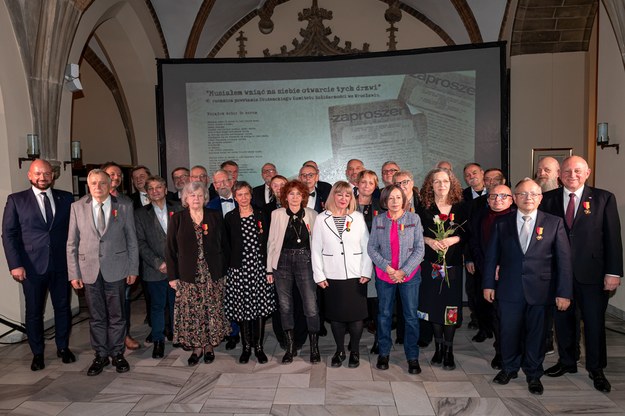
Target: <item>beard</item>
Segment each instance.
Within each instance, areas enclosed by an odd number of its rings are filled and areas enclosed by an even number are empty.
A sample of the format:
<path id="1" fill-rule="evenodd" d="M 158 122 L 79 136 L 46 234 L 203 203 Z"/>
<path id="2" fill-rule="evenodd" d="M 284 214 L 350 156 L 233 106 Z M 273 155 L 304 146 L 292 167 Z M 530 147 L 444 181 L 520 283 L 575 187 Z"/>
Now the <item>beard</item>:
<path id="1" fill-rule="evenodd" d="M 550 178 L 543 180 L 539 180 L 539 184 L 543 193 L 558 188 L 558 179 L 556 178 Z"/>
<path id="2" fill-rule="evenodd" d="M 38 189 L 42 191 L 45 191 L 52 186 L 52 182 L 38 181 L 34 180 L 36 181 L 30 181 L 31 185 Z"/>

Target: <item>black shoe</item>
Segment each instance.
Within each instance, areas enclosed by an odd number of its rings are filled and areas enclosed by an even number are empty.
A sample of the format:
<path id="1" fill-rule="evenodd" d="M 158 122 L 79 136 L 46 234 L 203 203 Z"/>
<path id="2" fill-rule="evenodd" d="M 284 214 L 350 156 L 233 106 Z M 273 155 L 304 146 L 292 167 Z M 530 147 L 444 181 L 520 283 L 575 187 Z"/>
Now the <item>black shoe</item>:
<path id="1" fill-rule="evenodd" d="M 244 345 L 241 354 L 239 358 L 239 363 L 244 364 L 248 363 L 251 355 L 251 346 L 247 345 L 245 347 Z M 206 358 L 206 353 L 205 356 Z"/>
<path id="2" fill-rule="evenodd" d="M 237 344 L 239 341 L 239 337 L 237 336 L 227 336 L 226 339 L 226 347 L 225 345 L 226 350 L 231 350 L 235 349 Z"/>
<path id="3" fill-rule="evenodd" d="M 377 361 L 376 368 L 380 370 L 387 370 L 389 367 L 389 356 L 379 356 Z"/>
<path id="4" fill-rule="evenodd" d="M 503 368 L 502 365 L 502 358 L 500 354 L 496 354 L 492 360 L 490 364 L 492 369 L 500 370 Z"/>
<path id="5" fill-rule="evenodd" d="M 418 343 L 417 343 L 420 348 L 425 348 L 429 346 L 430 342 L 419 340 Z"/>
<path id="6" fill-rule="evenodd" d="M 64 349 L 57 350 L 57 357 L 61 358 L 63 363 L 68 364 L 68 363 L 72 363 L 76 361 L 76 358 L 69 348 L 62 348 Z"/>
<path id="7" fill-rule="evenodd" d="M 568 367 L 563 365 L 559 362 L 553 366 L 549 368 L 544 372 L 547 376 L 552 377 L 559 377 L 567 373 L 577 373 L 577 368 L 575 367 Z"/>
<path id="8" fill-rule="evenodd" d="M 371 354 L 379 354 L 379 346 L 377 340 L 375 340 L 374 343 L 371 348 L 370 353 Z"/>
<path id="9" fill-rule="evenodd" d="M 487 333 L 483 331 L 479 331 L 472 339 L 472 341 L 479 343 L 483 342 L 487 339 L 489 339 L 493 337 L 492 333 L 490 334 Z"/>
<path id="10" fill-rule="evenodd" d="M 344 351 L 340 352 L 337 351 L 333 356 L 331 360 L 331 367 L 340 367 L 342 366 L 342 362 L 346 359 L 346 355 Z"/>
<path id="11" fill-rule="evenodd" d="M 160 340 L 162 341 L 155 341 L 153 347 L 152 358 L 156 359 L 165 357 L 164 356 L 164 341 Z"/>
<path id="12" fill-rule="evenodd" d="M 146 338 L 144 342 L 149 344 L 154 342 L 153 339 L 151 332 Z"/>
<path id="13" fill-rule="evenodd" d="M 316 333 L 309 333 L 310 351 L 310 363 L 312 364 L 316 364 L 320 362 L 321 361 L 319 348 L 318 343 L 319 335 Z"/>
<path id="14" fill-rule="evenodd" d="M 450 371 L 455 369 L 456 367 L 453 352 L 453 346 L 444 346 L 443 359 L 443 361 L 442 366 L 443 370 Z"/>
<path id="15" fill-rule="evenodd" d="M 515 379 L 519 376 L 517 372 L 508 373 L 503 370 L 502 370 L 494 377 L 493 382 L 501 385 L 505 385 L 508 384 L 511 379 Z"/>
<path id="16" fill-rule="evenodd" d="M 193 366 L 197 365 L 202 357 L 202 354 L 196 354 L 194 351 L 188 359 L 188 364 L 189 366 Z"/>
<path id="17" fill-rule="evenodd" d="M 443 354 L 444 348 L 443 344 L 439 343 L 440 342 L 435 342 L 435 352 L 430 362 L 431 365 L 434 366 L 440 367 L 442 365 L 443 359 Z"/>
<path id="18" fill-rule="evenodd" d="M 408 372 L 411 374 L 420 374 L 421 372 L 422 371 L 420 366 L 418 360 L 408 360 Z"/>
<path id="19" fill-rule="evenodd" d="M 262 346 L 256 346 L 254 352 L 256 359 L 257 357 L 257 362 L 260 364 L 264 364 L 268 362 L 268 358 L 266 354 L 265 354 Z"/>
<path id="20" fill-rule="evenodd" d="M 540 380 L 536 378 L 528 380 L 528 390 L 531 394 L 538 395 L 542 395 L 544 390 L 544 388 Z"/>
<path id="21" fill-rule="evenodd" d="M 350 355 L 350 357 L 348 363 L 348 367 L 351 368 L 357 368 L 359 365 L 359 353 L 355 352 L 351 352 Z"/>
<path id="22" fill-rule="evenodd" d="M 603 370 L 595 370 L 593 371 L 589 371 L 589 378 L 593 380 L 593 384 L 595 389 L 602 392 L 607 393 L 611 392 L 611 385 L 604 375 Z"/>
<path id="23" fill-rule="evenodd" d="M 326 328 L 325 325 L 326 324 L 322 324 L 319 329 L 318 334 L 319 336 L 323 337 L 327 336 L 328 333 Z"/>
<path id="24" fill-rule="evenodd" d="M 117 356 L 112 359 L 112 364 L 116 367 L 116 371 L 119 373 L 123 373 L 128 372 L 130 368 L 129 364 L 122 353 L 119 353 Z"/>
<path id="25" fill-rule="evenodd" d="M 215 356 L 214 351 L 206 351 L 204 354 L 204 363 L 209 364 L 215 361 Z"/>
<path id="26" fill-rule="evenodd" d="M 44 357 L 43 354 L 35 354 L 33 357 L 31 364 L 31 367 L 30 367 L 32 371 L 36 371 L 44 369 L 45 367 Z"/>
<path id="27" fill-rule="evenodd" d="M 164 332 L 164 334 L 167 340 L 171 342 L 173 339 L 173 331 L 169 329 L 166 329 Z"/>
<path id="28" fill-rule="evenodd" d="M 468 325 L 468 329 L 470 329 L 474 330 L 479 328 L 478 321 L 474 319 L 471 319 Z"/>
<path id="29" fill-rule="evenodd" d="M 98 375 L 103 371 L 104 367 L 109 366 L 110 362 L 108 357 L 101 357 L 98 355 L 96 355 L 95 358 L 92 363 L 87 372 L 88 377 L 89 376 L 94 376 Z"/>

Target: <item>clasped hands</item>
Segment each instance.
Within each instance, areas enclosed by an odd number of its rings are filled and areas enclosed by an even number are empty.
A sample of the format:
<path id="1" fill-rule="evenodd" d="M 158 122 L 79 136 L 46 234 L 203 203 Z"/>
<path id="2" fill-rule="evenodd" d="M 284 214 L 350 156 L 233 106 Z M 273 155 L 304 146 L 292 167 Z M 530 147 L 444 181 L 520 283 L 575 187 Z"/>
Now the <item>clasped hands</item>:
<path id="1" fill-rule="evenodd" d="M 394 283 L 398 283 L 396 284 L 402 283 L 405 281 L 406 275 L 404 271 L 400 269 L 396 269 L 392 268 L 390 265 L 386 267 L 385 271 Z"/>

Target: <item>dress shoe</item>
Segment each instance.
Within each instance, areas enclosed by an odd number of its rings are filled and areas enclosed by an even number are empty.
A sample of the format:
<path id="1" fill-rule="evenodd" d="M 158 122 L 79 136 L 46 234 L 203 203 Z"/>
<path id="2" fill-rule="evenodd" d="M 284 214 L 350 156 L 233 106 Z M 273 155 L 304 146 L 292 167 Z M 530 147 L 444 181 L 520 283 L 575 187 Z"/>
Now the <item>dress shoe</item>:
<path id="1" fill-rule="evenodd" d="M 444 347 L 442 343 L 436 342 L 435 343 L 435 352 L 430 362 L 431 365 L 434 366 L 440 367 L 442 365 L 443 359 L 443 353 Z"/>
<path id="2" fill-rule="evenodd" d="M 165 357 L 164 356 L 164 341 L 160 340 L 162 341 L 155 341 L 153 347 L 152 358 L 156 359 Z"/>
<path id="3" fill-rule="evenodd" d="M 268 362 L 268 358 L 266 354 L 265 354 L 262 346 L 256 346 L 254 350 L 255 357 L 257 358 L 257 362 L 260 364 L 264 364 Z"/>
<path id="4" fill-rule="evenodd" d="M 549 368 L 544 372 L 547 376 L 552 377 L 559 377 L 567 373 L 577 373 L 577 368 L 575 367 L 569 367 L 565 366 L 558 362 L 558 363 L 553 366 Z"/>
<path id="5" fill-rule="evenodd" d="M 310 362 L 311 364 L 315 364 L 320 363 L 321 360 L 319 347 L 318 343 L 319 339 L 319 334 L 317 333 L 309 333 L 310 351 Z"/>
<path id="6" fill-rule="evenodd" d="M 346 359 L 346 355 L 344 351 L 341 352 L 337 351 L 333 356 L 331 360 L 331 367 L 340 367 L 342 366 L 342 362 Z"/>
<path id="7" fill-rule="evenodd" d="M 196 352 L 193 352 L 190 356 L 187 361 L 189 366 L 193 366 L 197 365 L 202 357 L 202 355 L 201 353 L 197 354 Z"/>
<path id="8" fill-rule="evenodd" d="M 379 345 L 377 340 L 374 340 L 374 343 L 371 348 L 370 353 L 371 354 L 379 354 Z"/>
<path id="9" fill-rule="evenodd" d="M 500 370 L 503 368 L 502 365 L 502 358 L 500 354 L 496 354 L 492 360 L 490 364 L 492 369 Z"/>
<path id="10" fill-rule="evenodd" d="M 117 356 L 112 359 L 112 364 L 116 367 L 116 371 L 119 373 L 124 373 L 129 371 L 130 367 L 128 361 L 127 361 L 122 353 L 118 353 Z"/>
<path id="11" fill-rule="evenodd" d="M 483 331 L 478 331 L 478 332 L 473 338 L 472 336 L 472 341 L 479 343 L 483 342 L 487 339 L 489 339 L 493 337 L 492 333 L 490 334 L 487 333 Z"/>
<path id="12" fill-rule="evenodd" d="M 145 342 L 145 343 L 150 344 L 154 342 L 153 339 L 153 337 L 151 333 L 146 337 Z"/>
<path id="13" fill-rule="evenodd" d="M 226 350 L 231 350 L 235 349 L 237 344 L 239 341 L 238 336 L 227 336 L 226 339 Z"/>
<path id="14" fill-rule="evenodd" d="M 447 371 L 451 371 L 455 369 L 456 368 L 454 356 L 453 351 L 453 346 L 445 346 L 444 344 L 443 358 L 442 369 Z"/>
<path id="15" fill-rule="evenodd" d="M 470 329 L 474 330 L 479 328 L 478 321 L 474 319 L 471 319 L 468 325 L 468 329 Z"/>
<path id="16" fill-rule="evenodd" d="M 611 392 L 611 385 L 604 375 L 603 370 L 595 370 L 589 372 L 589 378 L 593 380 L 593 384 L 595 389 L 602 392 L 607 393 Z"/>
<path id="17" fill-rule="evenodd" d="M 350 355 L 348 363 L 348 367 L 351 368 L 357 368 L 359 365 L 359 353 L 355 352 L 351 352 Z"/>
<path id="18" fill-rule="evenodd" d="M 501 385 L 505 385 L 508 384 L 511 379 L 515 379 L 519 376 L 517 372 L 508 373 L 503 370 L 502 370 L 494 377 L 493 382 Z"/>
<path id="19" fill-rule="evenodd" d="M 206 351 L 204 354 L 204 363 L 209 364 L 213 362 L 215 360 L 215 356 L 214 351 Z"/>
<path id="20" fill-rule="evenodd" d="M 540 380 L 536 378 L 535 378 L 528 380 L 528 390 L 531 394 L 538 395 L 542 395 L 544 390 L 544 388 Z"/>
<path id="21" fill-rule="evenodd" d="M 140 348 L 141 347 L 140 343 L 130 336 L 128 334 L 125 338 L 125 347 L 130 350 L 136 350 Z"/>
<path id="22" fill-rule="evenodd" d="M 33 357 L 31 364 L 31 367 L 30 367 L 32 371 L 36 371 L 41 370 L 45 368 L 44 358 L 43 354 L 35 354 Z"/>
<path id="23" fill-rule="evenodd" d="M 108 357 L 101 357 L 98 355 L 96 355 L 95 358 L 92 363 L 87 372 L 88 377 L 89 376 L 95 376 L 99 374 L 103 371 L 104 367 L 109 366 L 110 362 Z"/>
<path id="24" fill-rule="evenodd" d="M 408 360 L 408 372 L 411 374 L 420 374 L 421 372 L 421 368 L 419 364 L 418 360 Z"/>
<path id="25" fill-rule="evenodd" d="M 244 345 L 240 356 L 239 359 L 239 363 L 244 364 L 248 363 L 251 356 L 251 346 L 249 345 Z M 206 358 L 206 353 L 205 356 Z"/>
<path id="26" fill-rule="evenodd" d="M 64 349 L 57 350 L 57 357 L 61 358 L 63 363 L 68 364 L 68 363 L 72 363 L 76 361 L 76 358 L 69 348 L 62 348 Z"/>
<path id="27" fill-rule="evenodd" d="M 379 356 L 376 364 L 376 368 L 380 370 L 387 370 L 389 367 L 389 356 Z"/>

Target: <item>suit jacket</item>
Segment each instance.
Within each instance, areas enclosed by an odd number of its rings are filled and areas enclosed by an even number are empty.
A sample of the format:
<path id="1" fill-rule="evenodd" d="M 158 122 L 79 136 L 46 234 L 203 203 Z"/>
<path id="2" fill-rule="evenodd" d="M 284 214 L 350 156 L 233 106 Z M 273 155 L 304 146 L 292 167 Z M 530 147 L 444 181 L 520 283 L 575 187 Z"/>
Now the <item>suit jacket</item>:
<path id="1" fill-rule="evenodd" d="M 272 272 L 277 269 L 286 230 L 289 221 L 289 217 L 286 212 L 286 208 L 278 208 L 271 213 L 271 225 L 268 238 L 267 255 L 267 271 Z M 317 213 L 313 210 L 309 208 L 304 208 L 305 212 L 303 220 L 309 229 L 309 234 L 311 237 L 314 230 L 314 226 Z"/>
<path id="2" fill-rule="evenodd" d="M 517 213 L 513 212 L 497 219 L 493 226 L 493 233 L 488 246 L 483 273 L 483 289 L 496 289 L 496 299 L 511 302 L 526 302 L 531 305 L 544 305 L 553 304 L 556 297 L 572 299 L 573 295 L 571 250 L 567 240 L 563 220 L 557 217 L 538 211 L 536 221 L 527 251 L 523 254 L 517 229 Z M 499 280 L 495 280 L 496 268 L 499 264 Z M 542 236 L 536 230 L 542 226 Z"/>
<path id="3" fill-rule="evenodd" d="M 219 211 L 217 212 L 221 213 L 222 217 L 224 217 L 222 209 L 221 201 L 221 197 L 218 196 L 208 201 L 207 205 L 206 203 L 206 207 L 210 210 Z M 234 196 L 231 196 L 234 202 L 235 206 L 235 208 L 238 207 L 238 202 L 234 201 Z"/>
<path id="4" fill-rule="evenodd" d="M 604 284 L 604 277 L 606 273 L 623 277 L 623 251 L 621 235 L 621 229 L 616 200 L 613 194 L 607 191 L 585 185 L 581 200 L 571 228 L 564 224 L 570 242 L 573 259 L 573 268 L 576 281 L 585 284 Z M 558 188 L 544 194 L 539 210 L 564 218 L 564 194 L 567 188 Z M 588 211 L 584 207 L 584 202 L 589 203 Z"/>
<path id="5" fill-rule="evenodd" d="M 133 193 L 128 197 L 131 199 L 133 206 L 134 209 L 137 209 L 142 207 L 143 205 L 141 200 L 140 193 L 141 192 L 137 191 Z M 123 199 L 124 198 L 116 197 L 119 199 Z"/>
<path id="6" fill-rule="evenodd" d="M 48 226 L 43 217 L 34 193 L 31 187 L 27 190 L 9 195 L 4 210 L 2 228 L 2 240 L 6 258 L 10 270 L 20 267 L 25 267 L 26 275 L 41 275 L 47 272 L 51 266 L 56 271 L 67 271 L 66 250 L 66 245 L 70 214 L 70 208 L 74 199 L 72 194 L 66 191 L 52 190 L 55 207 L 55 213 L 52 225 Z M 49 264 L 52 259 L 53 265 Z"/>
<path id="7" fill-rule="evenodd" d="M 189 283 L 195 283 L 196 271 L 198 260 L 198 246 L 196 240 L 194 226 L 189 210 L 186 209 L 176 213 L 172 216 L 168 227 L 166 256 L 167 272 L 169 280 L 179 279 Z M 219 280 L 225 276 L 228 263 L 228 244 L 223 219 L 220 212 L 204 208 L 202 224 L 206 224 L 207 232 L 203 234 L 202 243 L 206 262 L 213 280 Z"/>
<path id="8" fill-rule="evenodd" d="M 316 193 L 316 197 L 314 209 L 318 214 L 325 210 L 325 204 L 329 195 L 331 189 L 324 186 L 320 187 L 319 186 L 320 183 L 318 183 L 315 189 Z"/>
<path id="9" fill-rule="evenodd" d="M 167 279 L 167 274 L 159 272 L 160 265 L 165 261 L 167 234 L 162 228 L 155 212 L 153 204 L 150 204 L 135 210 L 135 222 L 139 251 L 142 267 L 142 272 L 141 276 L 144 281 L 159 281 Z M 176 212 L 182 211 L 182 207 L 179 203 L 171 201 L 166 201 L 166 208 L 169 219 Z"/>
<path id="10" fill-rule="evenodd" d="M 252 193 L 252 203 L 255 208 L 261 209 L 266 205 L 265 196 L 265 184 L 261 185 L 253 188 Z"/>
<path id="11" fill-rule="evenodd" d="M 132 204 L 111 195 L 111 213 L 102 237 L 97 233 L 92 208 L 92 196 L 88 194 L 72 204 L 71 209 L 67 248 L 68 280 L 82 280 L 86 284 L 94 284 L 100 272 L 106 282 L 114 282 L 124 279 L 130 275 L 138 275 L 139 269 L 139 257 L 133 209 Z"/>
<path id="12" fill-rule="evenodd" d="M 463 190 L 463 200 L 469 202 L 473 200 L 472 188 L 469 186 Z M 484 192 L 484 191 L 485 190 L 481 191 Z"/>
<path id="13" fill-rule="evenodd" d="M 225 227 L 229 242 L 229 247 L 230 259 L 229 266 L 235 268 L 241 268 L 245 248 L 244 245 L 241 224 L 241 220 L 239 208 L 234 208 L 236 209 L 226 214 L 225 219 Z M 254 209 L 254 220 L 257 232 L 262 265 L 266 264 L 267 242 L 269 230 L 269 226 L 266 220 L 266 216 L 260 209 Z"/>
<path id="14" fill-rule="evenodd" d="M 367 246 L 369 238 L 369 233 L 363 215 L 356 211 L 346 216 L 346 227 L 342 234 L 338 233 L 331 211 L 325 211 L 317 216 L 312 237 L 311 250 L 313 277 L 316 283 L 329 279 L 334 280 L 341 280 L 364 277 L 370 278 L 372 274 L 372 263 L 367 251 Z M 349 232 L 347 227 L 349 224 Z"/>

